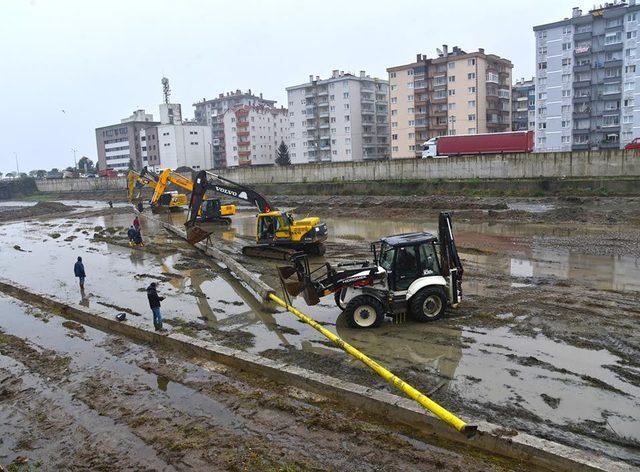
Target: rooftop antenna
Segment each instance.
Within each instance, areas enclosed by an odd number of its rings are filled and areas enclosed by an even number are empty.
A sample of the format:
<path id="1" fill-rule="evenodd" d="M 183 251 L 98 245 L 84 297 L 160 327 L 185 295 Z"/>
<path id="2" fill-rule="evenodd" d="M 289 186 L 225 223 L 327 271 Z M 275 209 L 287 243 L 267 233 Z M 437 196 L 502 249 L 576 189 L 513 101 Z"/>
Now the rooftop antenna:
<path id="1" fill-rule="evenodd" d="M 171 92 L 169 84 L 169 79 L 165 77 L 163 77 L 161 81 L 163 89 L 163 91 L 164 103 L 169 104 L 169 99 Z"/>

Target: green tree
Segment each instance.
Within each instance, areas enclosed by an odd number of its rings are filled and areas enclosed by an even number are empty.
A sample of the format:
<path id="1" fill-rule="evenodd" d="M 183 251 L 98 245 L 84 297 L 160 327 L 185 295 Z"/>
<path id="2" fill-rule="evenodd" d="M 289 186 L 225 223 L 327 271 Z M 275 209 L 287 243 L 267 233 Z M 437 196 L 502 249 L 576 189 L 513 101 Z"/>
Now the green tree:
<path id="1" fill-rule="evenodd" d="M 291 165 L 291 162 L 288 147 L 282 140 L 277 149 L 275 162 L 281 166 L 286 166 Z"/>
<path id="2" fill-rule="evenodd" d="M 88 173 L 93 173 L 94 171 L 94 165 L 93 161 L 86 156 L 83 156 L 78 162 L 78 167 L 81 172 Z"/>
<path id="3" fill-rule="evenodd" d="M 36 171 L 36 178 L 38 179 L 42 179 L 46 177 L 47 171 L 42 169 Z"/>
<path id="4" fill-rule="evenodd" d="M 128 170 L 134 170 L 134 163 L 132 159 L 130 159 L 129 162 L 128 166 Z"/>
<path id="5" fill-rule="evenodd" d="M 95 173 L 98 174 L 100 170 L 100 167 L 99 162 L 96 162 L 95 167 Z"/>

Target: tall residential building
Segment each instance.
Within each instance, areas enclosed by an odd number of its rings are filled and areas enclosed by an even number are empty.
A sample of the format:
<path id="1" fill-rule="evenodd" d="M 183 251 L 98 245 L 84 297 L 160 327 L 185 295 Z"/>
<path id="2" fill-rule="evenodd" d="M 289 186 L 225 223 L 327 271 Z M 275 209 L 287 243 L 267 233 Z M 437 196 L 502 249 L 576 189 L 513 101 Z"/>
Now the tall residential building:
<path id="1" fill-rule="evenodd" d="M 391 158 L 419 157 L 423 143 L 434 136 L 499 132 L 509 131 L 511 127 L 511 76 L 512 62 L 492 54 L 485 54 L 483 49 L 468 54 L 457 46 L 450 51 L 445 44 L 436 58 L 428 58 L 423 54 L 417 54 L 416 61 L 412 63 L 388 68 L 390 93 Z"/>
<path id="2" fill-rule="evenodd" d="M 194 104 L 195 110 L 195 119 L 198 124 L 205 124 L 211 127 L 212 131 L 212 144 L 213 164 L 214 168 L 221 168 L 226 167 L 226 149 L 223 116 L 228 109 L 240 106 L 256 106 L 261 105 L 271 107 L 275 105 L 276 101 L 264 99 L 261 92 L 259 96 L 253 95 L 250 89 L 245 93 L 239 90 L 232 92 L 222 93 L 216 98 L 208 100 L 203 98 L 202 101 Z"/>
<path id="3" fill-rule="evenodd" d="M 242 105 L 227 110 L 222 117 L 222 121 L 224 129 L 225 143 L 226 167 L 274 164 L 277 148 L 281 141 L 285 141 L 288 126 L 287 109 L 260 105 Z"/>
<path id="4" fill-rule="evenodd" d="M 628 5 L 624 3 L 610 3 L 584 14 L 579 8 L 574 8 L 571 18 L 534 27 L 536 42 L 536 152 L 620 148 L 640 134 L 640 69 L 638 65 L 638 24 L 640 7 L 632 0 Z"/>
<path id="5" fill-rule="evenodd" d="M 121 120 L 121 123 L 98 128 L 95 129 L 99 169 L 110 168 L 116 170 L 127 170 L 131 161 L 135 169 L 139 170 L 148 164 L 147 147 L 144 138 L 145 130 L 158 124 L 153 121 L 153 116 L 142 110 L 137 110 L 129 117 Z"/>
<path id="6" fill-rule="evenodd" d="M 193 121 L 183 120 L 180 104 L 164 103 L 159 106 L 161 122 L 150 127 L 141 132 L 141 139 L 144 143 L 147 153 L 148 165 L 156 169 L 175 168 L 186 166 L 196 170 L 211 169 L 213 165 L 211 151 L 212 141 L 211 126 L 201 125 Z"/>
<path id="7" fill-rule="evenodd" d="M 368 159 L 380 159 L 389 157 L 388 99 L 388 81 L 372 78 L 362 70 L 358 76 L 334 69 L 330 78 L 324 79 L 310 75 L 309 82 L 287 88 L 289 108 L 289 143 L 291 162 L 296 163 L 342 161 L 360 161 Z"/>
<path id="8" fill-rule="evenodd" d="M 512 85 L 512 131 L 524 131 L 535 130 L 535 78 L 528 80 L 523 78 Z"/>

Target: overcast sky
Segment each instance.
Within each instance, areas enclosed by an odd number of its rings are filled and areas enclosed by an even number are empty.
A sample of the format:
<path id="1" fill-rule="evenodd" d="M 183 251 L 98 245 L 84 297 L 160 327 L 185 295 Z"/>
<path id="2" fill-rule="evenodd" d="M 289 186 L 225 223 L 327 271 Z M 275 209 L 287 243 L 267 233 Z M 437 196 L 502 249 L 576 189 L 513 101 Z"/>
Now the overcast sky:
<path id="1" fill-rule="evenodd" d="M 3 0 L 0 4 L 0 60 L 0 95 L 3 106 L 0 121 L 0 172 L 15 171 L 15 152 L 22 171 L 73 165 L 72 148 L 96 160 L 95 128 L 117 122 L 139 107 L 157 116 L 162 97 L 160 79 L 166 75 L 170 80 L 172 101 L 183 104 L 183 116 L 193 117 L 193 102 L 235 89 L 251 90 L 286 106 L 285 87 L 305 82 L 310 74 L 327 77 L 333 69 L 357 72 L 361 69 L 374 76 L 387 79 L 386 67 L 412 62 L 417 51 L 433 56 L 442 43 L 472 51 L 480 47 L 513 61 L 515 79 L 534 75 L 534 39 L 531 27 L 570 16 L 573 5 L 589 10 L 594 2 L 551 0 L 499 1 L 353 0 L 241 0 L 227 1 L 171 0 L 84 1 L 74 0 Z"/>

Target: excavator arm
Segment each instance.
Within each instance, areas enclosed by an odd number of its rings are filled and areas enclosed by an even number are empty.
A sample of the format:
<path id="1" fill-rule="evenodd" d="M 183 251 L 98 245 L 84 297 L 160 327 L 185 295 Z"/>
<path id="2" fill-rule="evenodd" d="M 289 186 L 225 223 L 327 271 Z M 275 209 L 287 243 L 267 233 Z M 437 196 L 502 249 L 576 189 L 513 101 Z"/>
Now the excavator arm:
<path id="1" fill-rule="evenodd" d="M 197 173 L 194 179 L 189 207 L 189 216 L 187 221 L 187 225 L 192 225 L 194 224 L 207 191 L 216 192 L 220 194 L 236 198 L 255 205 L 261 213 L 265 213 L 276 210 L 266 199 L 266 198 L 251 188 L 244 186 L 216 174 L 204 170 Z M 232 185 L 224 185 L 215 181 L 225 182 Z"/>
<path id="2" fill-rule="evenodd" d="M 128 199 L 131 204 L 136 197 L 135 194 L 135 189 L 145 185 L 154 189 L 157 185 L 156 181 L 151 177 L 146 177 L 144 169 L 141 175 L 131 169 L 128 174 L 127 179 L 128 195 Z"/>
<path id="3" fill-rule="evenodd" d="M 156 205 L 161 197 L 165 192 L 168 183 L 172 183 L 184 189 L 189 192 L 191 192 L 193 187 L 192 181 L 179 174 L 175 173 L 170 169 L 166 169 L 160 173 L 158 177 L 154 193 L 151 200 L 151 205 Z"/>

